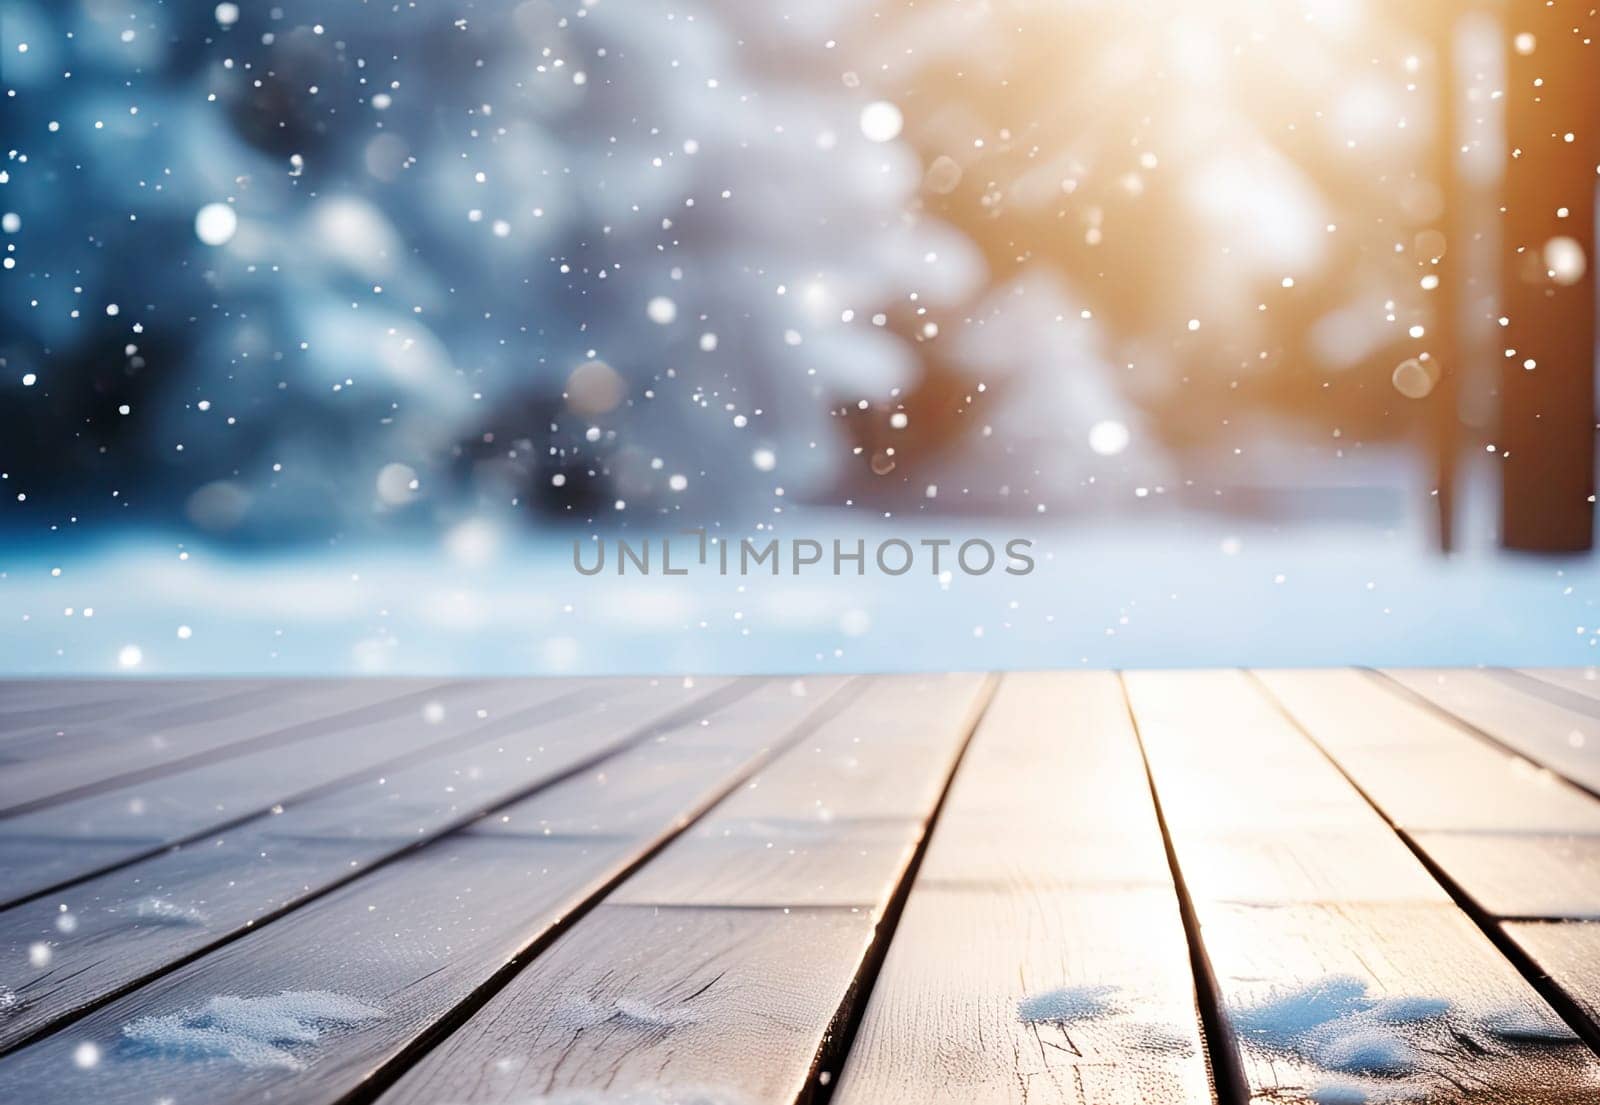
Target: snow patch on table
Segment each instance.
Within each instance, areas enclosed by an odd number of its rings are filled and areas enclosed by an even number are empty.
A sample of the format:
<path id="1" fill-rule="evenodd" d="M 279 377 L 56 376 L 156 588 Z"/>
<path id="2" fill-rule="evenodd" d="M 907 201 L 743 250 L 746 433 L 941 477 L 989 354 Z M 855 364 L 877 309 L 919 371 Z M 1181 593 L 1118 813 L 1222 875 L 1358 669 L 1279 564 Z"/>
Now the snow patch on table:
<path id="1" fill-rule="evenodd" d="M 276 995 L 256 997 L 221 995 L 211 998 L 199 1011 L 183 1010 L 174 1014 L 139 1018 L 123 1026 L 123 1036 L 132 1043 L 162 1053 L 204 1058 L 226 1058 L 252 1069 L 275 1068 L 299 1070 L 307 1066 L 295 1046 L 314 1043 L 330 1031 L 382 1018 L 383 1011 L 348 996 L 328 991 L 285 991 Z"/>
<path id="2" fill-rule="evenodd" d="M 1462 1040 L 1482 1039 L 1480 1055 L 1493 1051 L 1493 1040 L 1557 1043 L 1577 1043 L 1576 1035 L 1552 1015 L 1533 1007 L 1511 1007 L 1472 1015 L 1443 998 L 1424 995 L 1374 996 L 1363 979 L 1338 975 L 1320 978 L 1295 988 L 1273 991 L 1255 1003 L 1230 1010 L 1243 1046 L 1260 1051 L 1273 1060 L 1297 1060 L 1310 1068 L 1313 1077 L 1328 1075 L 1310 1088 L 1310 1099 L 1318 1105 L 1347 1105 L 1424 1100 L 1429 1086 L 1439 1077 L 1451 1080 L 1454 1073 L 1440 1065 L 1440 1057 L 1463 1057 Z"/>
<path id="3" fill-rule="evenodd" d="M 1026 1023 L 1059 1023 L 1108 1016 L 1123 1010 L 1111 1000 L 1117 988 L 1106 985 L 1083 985 L 1057 988 L 1026 997 L 1018 1002 L 1018 1017 Z"/>
<path id="4" fill-rule="evenodd" d="M 1365 1105 L 1372 1100 L 1366 1088 L 1357 1083 L 1326 1083 L 1317 1087 L 1312 1091 L 1311 1100 L 1317 1105 Z"/>
<path id="5" fill-rule="evenodd" d="M 1511 1042 L 1534 1043 L 1564 1043 L 1577 1042 L 1578 1038 L 1566 1024 L 1547 1016 L 1542 1017 L 1530 1009 L 1518 1007 L 1495 1010 L 1484 1017 L 1482 1022 L 1485 1029 L 1498 1038 Z"/>
<path id="6" fill-rule="evenodd" d="M 152 896 L 143 899 L 136 904 L 134 912 L 138 919 L 167 925 L 188 926 L 200 926 L 206 924 L 208 919 L 204 913 L 192 907 L 181 905 L 160 897 Z"/>
<path id="7" fill-rule="evenodd" d="M 1418 1055 L 1408 1044 L 1380 1030 L 1372 1029 L 1355 1029 L 1334 1037 L 1316 1051 L 1316 1059 L 1324 1068 L 1343 1073 L 1397 1077 L 1413 1073 L 1418 1068 Z"/>
<path id="8" fill-rule="evenodd" d="M 1344 1019 L 1369 1010 L 1374 1003 L 1366 997 L 1366 985 L 1362 980 L 1347 976 L 1330 976 L 1296 989 L 1276 993 L 1256 1004 L 1237 1010 L 1234 1015 L 1234 1024 L 1246 1038 L 1273 1048 L 1295 1051 L 1304 1039 Z"/>

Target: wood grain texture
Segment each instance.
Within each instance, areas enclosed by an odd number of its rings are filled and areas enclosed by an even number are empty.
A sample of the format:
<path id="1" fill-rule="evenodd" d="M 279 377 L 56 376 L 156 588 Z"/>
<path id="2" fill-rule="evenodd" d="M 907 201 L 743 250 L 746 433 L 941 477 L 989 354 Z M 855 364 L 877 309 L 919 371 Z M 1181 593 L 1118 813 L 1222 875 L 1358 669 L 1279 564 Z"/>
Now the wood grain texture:
<path id="1" fill-rule="evenodd" d="M 952 779 L 950 773 L 993 684 L 978 676 L 888 677 L 831 698 L 841 680 L 789 681 L 583 684 L 580 699 L 504 681 L 422 685 L 351 709 L 332 727 L 306 704 L 332 684 L 273 683 L 308 720 L 270 727 L 261 684 L 98 681 L 0 684 L 0 803 L 19 761 L 37 785 L 76 760 L 94 779 L 0 820 L 1 889 L 101 858 L 119 867 L 0 913 L 0 1097 L 34 1103 L 290 1102 L 511 1105 L 790 1105 L 829 1085 L 838 1105 L 1025 1103 L 1177 1105 L 1211 1100 L 1190 964 L 1141 749 L 1147 757 L 1219 1003 L 1224 1042 L 1255 1101 L 1550 1105 L 1600 1102 L 1600 1064 L 1472 919 L 1452 902 L 1385 817 L 1495 918 L 1494 938 L 1513 942 L 1594 1020 L 1600 1009 L 1600 800 L 1564 779 L 1596 756 L 1581 725 L 1600 724 L 1600 702 L 1581 672 L 1444 672 L 1461 724 L 1377 674 L 1351 671 L 1006 676 Z M 910 889 L 906 875 L 946 785 L 950 788 Z M 908 895 L 888 942 L 884 910 Z M 436 699 L 446 718 L 427 723 L 421 707 Z M 184 846 L 140 857 L 177 833 Z"/>
<path id="2" fill-rule="evenodd" d="M 1514 682 L 1481 670 L 1397 669 L 1384 672 L 1397 683 L 1484 732 L 1533 761 L 1556 772 L 1594 792 L 1600 792 L 1600 711 L 1590 712 L 1589 707 L 1600 705 L 1574 693 L 1567 707 L 1519 687 Z"/>
<path id="3" fill-rule="evenodd" d="M 8 1048 L 74 1011 L 163 971 L 177 960 L 212 946 L 409 848 L 416 847 L 566 773 L 621 749 L 678 714 L 698 721 L 730 680 L 701 681 L 695 688 L 640 681 L 636 693 L 598 701 L 588 709 L 543 720 L 538 706 L 488 722 L 476 745 L 387 775 L 373 771 L 359 783 L 80 884 L 67 891 L 0 912 L 0 984 L 18 996 L 7 1017 L 0 1019 L 0 1048 Z M 59 928 L 62 908 L 74 918 L 70 932 Z M 48 949 L 43 963 L 32 950 L 36 944 Z"/>
<path id="4" fill-rule="evenodd" d="M 482 1101 L 574 1105 L 608 1101 L 721 1105 L 777 1105 L 793 1101 L 803 1088 L 817 1083 L 816 1054 L 874 938 L 872 920 L 858 911 L 830 908 L 740 910 L 711 907 L 657 908 L 601 904 L 514 980 L 515 1001 L 491 1001 L 380 1100 L 456 1105 Z"/>
<path id="5" fill-rule="evenodd" d="M 613 904 L 736 906 L 740 907 L 841 906 L 873 911 L 887 901 L 922 835 L 922 828 L 946 783 L 962 740 L 968 735 L 982 681 L 975 676 L 893 678 L 876 684 L 841 717 L 782 756 L 610 897 Z"/>
<path id="6" fill-rule="evenodd" d="M 1319 671 L 1260 671 L 1255 674 L 1300 726 L 1356 781 L 1391 822 L 1408 831 L 1551 833 L 1600 833 L 1600 801 L 1535 763 L 1484 740 L 1431 709 L 1394 692 L 1369 673 L 1342 669 Z"/>
<path id="7" fill-rule="evenodd" d="M 1176 843 L 1181 833 L 1180 868 L 1196 898 L 1274 906 L 1289 902 L 1450 902 L 1445 893 L 1386 824 L 1315 747 L 1239 672 L 1129 673 L 1124 678 L 1165 817 Z"/>
<path id="8" fill-rule="evenodd" d="M 1359 1091 L 1370 1101 L 1397 1100 L 1442 1105 L 1590 1105 L 1600 1098 L 1600 1063 L 1481 932 L 1456 906 L 1397 903 L 1342 905 L 1329 903 L 1268 909 L 1230 905 L 1208 907 L 1201 921 L 1204 943 L 1242 1049 L 1254 1101 L 1315 1103 Z M 1344 1011 L 1305 1031 L 1292 1029 L 1335 1009 Z"/>
<path id="9" fill-rule="evenodd" d="M 1575 693 L 1600 701 L 1600 667 L 1591 666 L 1578 668 L 1540 668 L 1518 669 L 1523 674 Z"/>
<path id="10" fill-rule="evenodd" d="M 602 697 L 609 693 L 604 682 L 504 680 L 446 686 L 422 705 L 401 716 L 370 721 L 339 732 L 305 737 L 311 743 L 301 756 L 293 746 L 265 748 L 175 774 L 165 775 L 0 820 L 0 867 L 8 872 L 0 906 L 105 870 L 170 845 L 268 811 L 275 805 L 293 805 L 359 780 L 365 772 L 381 767 L 391 771 L 458 745 L 472 744 L 488 719 L 547 703 L 574 695 Z"/>
<path id="11" fill-rule="evenodd" d="M 1575 921 L 1571 922 L 1505 922 L 1501 927 L 1553 980 L 1564 992 L 1576 1001 L 1592 1022 L 1600 1024 L 1600 923 Z"/>
<path id="12" fill-rule="evenodd" d="M 1303 729 L 1341 766 L 1391 822 L 1403 830 L 1482 910 L 1500 917 L 1600 916 L 1600 801 L 1549 771 L 1480 738 L 1427 707 L 1391 692 L 1367 674 L 1346 669 L 1337 671 L 1257 672 L 1257 677 Z"/>
<path id="13" fill-rule="evenodd" d="M 987 681 L 979 677 L 884 677 L 841 715 L 781 757 L 664 852 L 519 974 L 382 1096 L 384 1104 L 515 1101 L 602 1091 L 667 1096 L 700 1093 L 713 1102 L 786 1102 L 814 1084 L 825 1040 L 852 993 L 859 970 L 875 939 L 880 912 L 905 871 L 902 856 L 883 847 L 852 858 L 851 886 L 877 885 L 881 898 L 864 906 L 806 905 L 818 899 L 817 868 L 781 847 L 750 849 L 713 882 L 700 877 L 702 864 L 720 859 L 704 841 L 759 832 L 752 826 L 810 821 L 826 825 L 839 841 L 901 821 L 909 843 L 922 831 L 913 802 L 927 801 L 919 816 L 928 817 L 987 694 Z M 697 875 L 687 890 L 679 889 L 678 878 Z"/>
<path id="14" fill-rule="evenodd" d="M 292 682 L 265 690 L 244 709 L 235 699 L 210 700 L 119 725 L 114 734 L 103 733 L 63 746 L 58 753 L 40 758 L 19 751 L 0 775 L 0 816 L 15 816 L 50 803 L 70 800 L 105 788 L 107 784 L 124 785 L 256 748 L 277 746 L 321 734 L 332 734 L 357 723 L 401 716 L 418 709 L 445 684 L 437 680 L 384 680 L 306 683 Z"/>
<path id="15" fill-rule="evenodd" d="M 704 719 L 693 719 L 586 772 L 392 863 L 114 1002 L 60 1033 L 0 1061 L 0 1099 L 27 1086 L 32 1102 L 149 1101 L 152 1095 L 211 1104 L 282 1099 L 307 1105 L 337 1100 L 359 1085 L 375 1065 L 392 1058 L 634 861 L 712 803 L 772 748 L 794 738 L 810 716 L 823 710 L 844 681 L 817 678 L 805 698 L 793 694 L 787 682 L 772 682 Z M 138 1026 L 142 1019 L 205 1010 L 216 999 L 269 997 L 285 992 L 332 991 L 377 1012 L 370 1018 L 297 1041 L 284 1041 L 276 1058 L 221 1045 L 208 1050 L 153 1042 Z M 102 1062 L 86 1070 L 71 1061 L 85 1040 L 101 1049 Z"/>
<path id="16" fill-rule="evenodd" d="M 1201 1041 L 1189 952 L 1146 776 L 1118 682 L 1110 675 L 1007 675 L 972 740 L 927 851 L 835 1092 L 835 1105 L 964 1105 L 1198 1103 L 1213 1100 Z M 1055 1001 L 1057 1017 L 1032 1007 Z"/>
<path id="17" fill-rule="evenodd" d="M 1521 834 L 1505 833 L 1486 834 L 1427 832 L 1413 835 L 1419 847 L 1487 913 L 1498 918 L 1600 919 L 1600 835 Z"/>
<path id="18" fill-rule="evenodd" d="M 1582 1044 L 1476 925 L 1447 897 L 1401 840 L 1314 746 L 1240 672 L 1132 673 L 1124 678 L 1172 843 L 1199 925 L 1204 950 L 1253 1101 L 1399 1100 L 1506 1105 L 1591 1102 L 1600 1094 L 1600 1059 Z"/>

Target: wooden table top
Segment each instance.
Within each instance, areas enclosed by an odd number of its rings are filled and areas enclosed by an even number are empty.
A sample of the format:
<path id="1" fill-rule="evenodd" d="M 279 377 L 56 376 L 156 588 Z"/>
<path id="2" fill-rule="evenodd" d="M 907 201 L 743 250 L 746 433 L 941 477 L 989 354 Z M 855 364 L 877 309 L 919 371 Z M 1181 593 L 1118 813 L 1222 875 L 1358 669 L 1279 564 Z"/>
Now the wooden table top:
<path id="1" fill-rule="evenodd" d="M 0 1101 L 115 1104 L 268 1102 L 410 1105 L 894 1105 L 1460 1102 L 1529 1105 L 1600 1102 L 1600 678 L 1594 670 L 1371 670 L 1363 669 L 707 679 L 0 680 Z"/>

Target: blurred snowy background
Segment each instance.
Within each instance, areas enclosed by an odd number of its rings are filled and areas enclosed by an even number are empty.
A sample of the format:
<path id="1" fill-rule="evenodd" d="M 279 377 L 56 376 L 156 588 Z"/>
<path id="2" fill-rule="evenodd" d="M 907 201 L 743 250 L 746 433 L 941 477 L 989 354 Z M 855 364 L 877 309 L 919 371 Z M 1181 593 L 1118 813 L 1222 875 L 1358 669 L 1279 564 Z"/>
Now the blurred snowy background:
<path id="1" fill-rule="evenodd" d="M 1588 663 L 1596 640 L 1589 558 L 1523 561 L 1499 554 L 1495 187 L 1507 149 L 1500 101 L 1517 24 L 1338 0 L 989 0 L 857 5 L 835 0 L 159 3 L 152 0 L 0 0 L 6 159 L 0 170 L 0 667 L 11 671 L 702 670 L 1335 662 Z M 569 567 L 573 538 L 674 531 L 694 524 L 732 535 L 1030 537 L 1044 559 L 1025 579 L 582 579 Z M 1573 206 L 1589 229 L 1542 253 L 1545 278 L 1592 291 L 1593 175 Z"/>

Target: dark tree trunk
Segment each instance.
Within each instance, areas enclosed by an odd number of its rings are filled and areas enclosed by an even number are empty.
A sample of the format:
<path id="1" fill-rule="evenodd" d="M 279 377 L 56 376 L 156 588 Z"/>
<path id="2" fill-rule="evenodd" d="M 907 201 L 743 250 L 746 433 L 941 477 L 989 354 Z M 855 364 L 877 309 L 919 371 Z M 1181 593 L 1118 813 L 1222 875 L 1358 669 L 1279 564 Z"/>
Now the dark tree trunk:
<path id="1" fill-rule="evenodd" d="M 1458 379 L 1461 371 L 1462 287 L 1467 219 L 1459 152 L 1462 87 L 1457 67 L 1455 41 L 1457 29 L 1455 8 L 1449 8 L 1434 29 L 1438 75 L 1436 128 L 1432 172 L 1441 200 L 1442 230 L 1448 247 L 1433 269 L 1440 281 L 1435 294 L 1433 328 L 1429 350 L 1440 368 L 1428 420 L 1429 446 L 1433 458 L 1437 537 L 1441 551 L 1448 553 L 1454 548 L 1457 463 L 1461 435 L 1458 408 Z"/>
<path id="2" fill-rule="evenodd" d="M 1507 140 L 1512 152 L 1506 169 L 1503 290 L 1506 348 L 1516 352 L 1503 360 L 1498 444 L 1503 454 L 1502 541 L 1507 548 L 1543 552 L 1583 551 L 1592 548 L 1595 457 L 1595 213 L 1600 110 L 1600 23 L 1589 0 L 1521 0 L 1508 8 Z M 1582 254 L 1563 247 L 1561 238 L 1576 241 Z M 1575 278 L 1573 261 L 1581 255 L 1583 273 Z"/>

